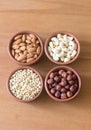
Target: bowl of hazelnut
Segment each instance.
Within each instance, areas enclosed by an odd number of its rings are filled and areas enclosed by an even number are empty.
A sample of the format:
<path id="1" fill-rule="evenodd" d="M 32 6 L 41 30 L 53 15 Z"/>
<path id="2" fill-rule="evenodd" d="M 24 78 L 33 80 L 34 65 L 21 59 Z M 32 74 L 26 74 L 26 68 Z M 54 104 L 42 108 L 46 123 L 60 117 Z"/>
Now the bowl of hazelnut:
<path id="1" fill-rule="evenodd" d="M 77 59 L 80 53 L 80 44 L 78 40 L 72 33 L 66 32 L 62 31 L 64 32 L 56 32 L 52 34 L 46 39 L 45 44 L 45 48 L 44 46 L 46 56 L 47 56 L 49 60 L 56 64 L 60 65 L 64 65 L 69 64 L 71 63 Z"/>
<path id="2" fill-rule="evenodd" d="M 17 64 L 27 66 L 25 65 L 30 65 L 36 63 L 41 57 L 43 53 L 43 44 L 41 39 L 38 35 L 38 34 L 35 33 L 30 31 L 22 31 L 24 32 L 20 32 L 14 35 L 10 41 L 9 44 L 8 49 L 9 55 L 13 61 L 15 61 Z"/>
<path id="3" fill-rule="evenodd" d="M 53 100 L 62 102 L 71 100 L 72 99 L 76 97 L 80 91 L 81 87 L 81 79 L 78 73 L 73 69 L 69 67 L 65 66 L 59 66 L 55 67 L 48 72 L 45 79 L 45 88 L 47 93 Z"/>

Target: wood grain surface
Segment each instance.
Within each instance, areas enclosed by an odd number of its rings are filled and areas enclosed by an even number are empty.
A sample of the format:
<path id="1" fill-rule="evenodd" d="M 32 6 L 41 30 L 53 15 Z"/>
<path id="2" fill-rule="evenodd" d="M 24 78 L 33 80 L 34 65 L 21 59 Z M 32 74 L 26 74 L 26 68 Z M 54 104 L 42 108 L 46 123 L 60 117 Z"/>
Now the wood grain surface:
<path id="1" fill-rule="evenodd" d="M 34 0 L 0 0 L 0 130 L 91 130 L 91 74 L 91 0 Z M 10 40 L 13 35 L 18 32 L 23 30 L 30 30 L 35 32 L 39 34 L 44 41 L 50 34 L 56 31 L 67 31 L 71 32 L 76 35 L 80 42 L 81 48 L 81 52 L 79 58 L 73 63 L 69 65 L 75 69 L 80 73 L 82 80 L 82 88 L 80 94 L 74 100 L 64 103 L 56 102 L 49 98 L 49 97 L 44 90 L 40 97 L 35 101 L 28 104 L 20 103 L 13 99 L 11 95 L 8 94 L 6 87 L 6 82 L 9 75 L 14 69 L 19 66 L 13 62 L 9 57 L 7 51 L 7 47 Z M 52 63 L 47 59 L 45 54 L 38 63 L 31 66 L 37 69 L 45 78 L 46 73 L 53 67 L 57 65 Z"/>

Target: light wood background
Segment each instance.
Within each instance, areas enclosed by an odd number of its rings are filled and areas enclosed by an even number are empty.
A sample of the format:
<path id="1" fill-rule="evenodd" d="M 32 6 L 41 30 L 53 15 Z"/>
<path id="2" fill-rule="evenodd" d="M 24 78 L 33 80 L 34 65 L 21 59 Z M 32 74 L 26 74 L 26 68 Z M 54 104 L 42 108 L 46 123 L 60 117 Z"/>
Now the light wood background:
<path id="1" fill-rule="evenodd" d="M 0 130 L 91 130 L 91 73 L 91 0 L 0 0 Z M 37 33 L 42 37 L 43 41 L 52 33 L 56 31 L 68 31 L 74 33 L 78 38 L 80 42 L 81 46 L 81 53 L 78 59 L 73 63 L 69 65 L 75 69 L 79 72 L 82 78 L 82 88 L 80 93 L 78 97 L 73 100 L 69 102 L 63 103 L 56 102 L 49 98 L 45 91 L 45 89 L 39 98 L 33 102 L 26 104 L 18 102 L 12 98 L 12 96 L 8 94 L 6 87 L 6 81 L 9 75 L 14 69 L 19 66 L 13 62 L 9 57 L 7 51 L 7 46 L 9 42 L 11 37 L 16 33 L 23 30 L 31 30 Z M 38 63 L 32 66 L 45 76 L 48 71 L 55 65 L 48 60 L 45 55 L 44 55 Z"/>

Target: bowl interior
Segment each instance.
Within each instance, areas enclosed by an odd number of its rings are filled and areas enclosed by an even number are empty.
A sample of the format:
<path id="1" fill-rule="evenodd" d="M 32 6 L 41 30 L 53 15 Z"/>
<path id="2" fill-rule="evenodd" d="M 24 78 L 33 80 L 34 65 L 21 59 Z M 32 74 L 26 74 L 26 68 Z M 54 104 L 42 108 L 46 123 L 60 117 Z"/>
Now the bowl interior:
<path id="1" fill-rule="evenodd" d="M 35 68 L 29 67 L 21 67 L 17 69 L 12 72 L 9 77 L 7 83 L 7 88 L 9 92 L 13 97 L 19 101 L 27 103 L 28 102 L 35 100 L 41 93 L 43 89 L 43 79 L 39 72 L 34 69 Z M 11 77 L 15 72 L 19 70 L 23 70 L 24 69 L 29 69 L 36 73 L 38 75 L 41 82 L 41 86 L 40 90 L 37 95 L 33 98 L 28 100 L 23 100 L 18 98 L 14 95 L 10 89 L 9 84 L 9 82 Z"/>
<path id="2" fill-rule="evenodd" d="M 38 61 L 42 55 L 43 53 L 43 43 L 41 39 L 38 34 L 35 33 L 31 31 L 24 31 L 20 32 L 14 35 L 12 38 L 9 43 L 8 49 L 9 55 L 13 61 L 14 61 L 20 65 L 26 65 L 24 66 L 29 65 L 30 65 Z M 14 40 L 14 37 L 18 36 L 16 35 L 21 35 L 22 34 L 34 34 L 36 36 L 40 43 L 41 49 L 41 51 L 39 55 L 36 59 L 32 61 L 27 63 L 23 63 L 16 60 L 13 56 L 11 52 L 12 48 L 11 50 L 11 47 Z"/>
<path id="3" fill-rule="evenodd" d="M 45 43 L 45 51 L 46 55 L 48 58 L 50 60 L 55 63 L 61 65 L 59 64 L 64 65 L 69 64 L 76 60 L 80 52 L 80 44 L 78 40 L 72 33 L 66 32 L 58 32 L 54 33 L 50 36 L 48 37 Z M 51 38 L 57 36 L 57 34 L 60 34 L 65 35 L 65 33 L 68 37 L 69 36 L 73 37 L 74 40 L 77 45 L 77 53 L 74 58 L 67 62 L 55 61 L 50 55 L 48 51 L 48 47 L 49 43 L 51 40 Z"/>
<path id="4" fill-rule="evenodd" d="M 73 69 L 69 67 L 65 66 L 59 66 L 55 67 L 48 72 L 45 79 L 45 87 L 46 91 L 50 97 L 56 101 L 60 101 L 60 102 L 64 101 L 68 101 L 76 97 L 78 94 L 81 88 L 81 79 L 78 73 Z M 49 78 L 50 73 L 56 71 L 60 69 L 69 70 L 73 72 L 77 77 L 78 81 L 78 89 L 74 95 L 72 97 L 64 99 L 59 99 L 53 96 L 49 91 L 47 83 L 47 79 Z"/>

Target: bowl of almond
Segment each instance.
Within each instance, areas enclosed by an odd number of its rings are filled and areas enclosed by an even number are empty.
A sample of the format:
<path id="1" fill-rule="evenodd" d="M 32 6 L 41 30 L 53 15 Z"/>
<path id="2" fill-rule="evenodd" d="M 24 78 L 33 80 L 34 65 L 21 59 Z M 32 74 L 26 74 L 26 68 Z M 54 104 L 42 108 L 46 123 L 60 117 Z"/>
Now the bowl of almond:
<path id="1" fill-rule="evenodd" d="M 43 44 L 41 39 L 36 33 L 29 31 L 22 31 L 24 32 L 20 32 L 13 36 L 11 40 L 10 41 L 8 48 L 9 56 L 10 54 L 11 59 L 20 65 L 29 65 L 33 64 L 38 61 L 41 57 L 43 53 Z"/>

